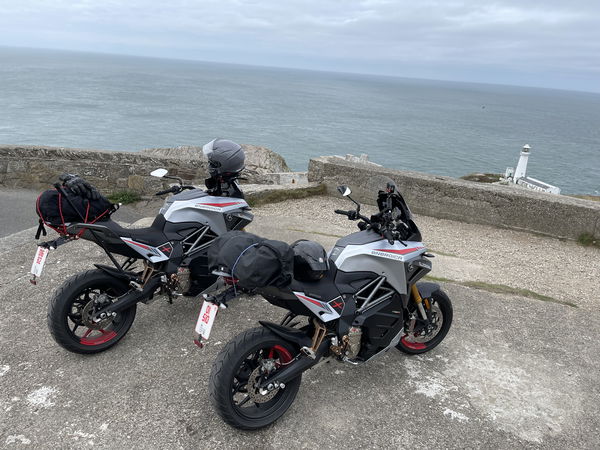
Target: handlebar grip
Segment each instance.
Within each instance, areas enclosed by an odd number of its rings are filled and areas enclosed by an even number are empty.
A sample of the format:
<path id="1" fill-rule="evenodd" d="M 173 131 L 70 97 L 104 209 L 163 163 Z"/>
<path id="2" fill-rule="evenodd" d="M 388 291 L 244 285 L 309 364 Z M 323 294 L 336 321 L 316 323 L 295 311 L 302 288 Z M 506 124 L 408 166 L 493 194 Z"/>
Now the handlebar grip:
<path id="1" fill-rule="evenodd" d="M 350 212 L 348 211 L 347 211 L 336 209 L 334 212 L 337 214 L 344 215 L 348 216 Z"/>
<path id="2" fill-rule="evenodd" d="M 171 188 L 155 193 L 156 196 L 163 195 L 169 193 L 174 192 L 172 188 Z"/>
<path id="3" fill-rule="evenodd" d="M 393 233 L 389 230 L 385 230 L 384 235 L 386 239 L 387 239 L 391 246 L 392 244 L 393 246 L 394 240 Z"/>

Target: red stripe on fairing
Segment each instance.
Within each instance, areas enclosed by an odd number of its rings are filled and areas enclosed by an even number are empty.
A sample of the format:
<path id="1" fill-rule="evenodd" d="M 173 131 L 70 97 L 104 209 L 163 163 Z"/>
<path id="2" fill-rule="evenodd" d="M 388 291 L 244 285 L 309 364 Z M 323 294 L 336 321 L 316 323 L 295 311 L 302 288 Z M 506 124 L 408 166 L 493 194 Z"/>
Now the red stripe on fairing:
<path id="1" fill-rule="evenodd" d="M 305 296 L 298 294 L 294 294 L 298 297 L 308 301 L 322 308 L 324 307 L 322 303 Z"/>
<path id="2" fill-rule="evenodd" d="M 410 248 L 397 250 L 393 249 L 373 249 L 376 251 L 386 252 L 388 253 L 399 254 L 401 255 L 411 253 L 418 250 L 425 248 L 423 247 L 417 247 L 413 248 Z"/>
<path id="3" fill-rule="evenodd" d="M 199 205 L 211 206 L 216 207 L 223 207 L 236 205 L 244 203 L 242 202 L 229 202 L 227 203 L 199 203 Z"/>
<path id="4" fill-rule="evenodd" d="M 136 242 L 131 240 L 123 239 L 126 243 L 129 243 L 140 247 L 146 250 L 151 250 L 151 248 L 147 246 Z"/>

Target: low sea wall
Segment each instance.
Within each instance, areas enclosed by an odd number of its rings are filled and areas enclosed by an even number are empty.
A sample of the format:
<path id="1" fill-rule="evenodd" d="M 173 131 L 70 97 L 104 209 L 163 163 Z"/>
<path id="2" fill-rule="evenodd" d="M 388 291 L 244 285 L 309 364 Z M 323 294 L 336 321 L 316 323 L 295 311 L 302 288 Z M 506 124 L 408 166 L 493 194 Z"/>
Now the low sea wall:
<path id="1" fill-rule="evenodd" d="M 207 165 L 200 147 L 186 147 L 167 149 L 153 149 L 140 152 L 123 152 L 62 148 L 53 147 L 4 145 L 0 147 L 0 186 L 12 188 L 45 189 L 57 181 L 59 175 L 66 172 L 76 173 L 83 177 L 104 193 L 110 193 L 120 190 L 128 190 L 141 194 L 151 193 L 162 185 L 161 181 L 150 176 L 150 172 L 158 168 L 167 168 L 171 175 L 178 176 L 192 184 L 202 185 L 207 175 Z M 273 172 L 285 172 L 290 170 L 281 156 L 263 147 L 244 146 L 247 157 L 247 169 L 244 174 L 250 183 L 262 183 L 266 175 Z"/>
<path id="2" fill-rule="evenodd" d="M 414 172 L 394 170 L 378 166 L 347 161 L 338 157 L 329 156 L 311 159 L 309 165 L 308 182 L 322 183 L 328 193 L 338 195 L 335 187 L 343 183 L 350 186 L 356 199 L 368 204 L 374 204 L 376 191 L 386 186 L 381 177 L 388 177 L 395 181 L 414 213 L 454 220 L 491 225 L 539 233 L 555 237 L 576 239 L 586 232 L 600 240 L 600 202 L 536 192 L 516 187 L 475 183 L 463 180 Z M 14 145 L 0 147 L 0 186 L 10 188 L 45 189 L 57 181 L 58 176 L 65 172 L 78 173 L 106 194 L 121 190 L 128 190 L 147 195 L 162 187 L 162 181 L 148 175 L 152 170 L 162 167 L 192 184 L 201 185 L 207 175 L 206 161 L 201 157 L 194 159 L 195 154 L 201 155 L 201 150 L 196 147 L 169 149 L 156 149 L 143 152 L 124 152 Z M 247 157 L 247 169 L 244 174 L 249 183 L 262 184 L 290 183 L 304 185 L 304 174 L 289 173 L 289 169 L 281 156 L 263 147 L 244 146 Z"/>
<path id="3" fill-rule="evenodd" d="M 475 183 L 453 178 L 406 171 L 395 170 L 349 162 L 337 157 L 321 157 L 310 160 L 308 176 L 310 182 L 324 183 L 329 194 L 337 194 L 336 187 L 342 184 L 350 186 L 355 199 L 368 204 L 375 204 L 377 190 L 386 187 L 382 177 L 390 177 L 396 184 L 414 213 L 436 217 L 467 222 L 485 224 L 539 233 L 560 238 L 576 239 L 584 233 L 588 233 L 600 239 L 600 203 L 563 196 L 536 192 L 516 187 Z"/>

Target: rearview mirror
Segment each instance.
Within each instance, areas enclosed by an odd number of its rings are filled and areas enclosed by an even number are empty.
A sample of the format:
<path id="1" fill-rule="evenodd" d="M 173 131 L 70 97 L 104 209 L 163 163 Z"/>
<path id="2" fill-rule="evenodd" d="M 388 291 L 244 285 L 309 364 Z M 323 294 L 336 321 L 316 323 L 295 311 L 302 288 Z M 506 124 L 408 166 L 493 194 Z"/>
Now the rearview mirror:
<path id="1" fill-rule="evenodd" d="M 343 197 L 344 196 L 349 196 L 351 193 L 351 191 L 349 187 L 344 185 L 341 185 L 337 187 L 337 189 Z"/>
<path id="2" fill-rule="evenodd" d="M 168 170 L 163 168 L 159 168 L 151 172 L 150 175 L 154 177 L 161 178 L 165 176 L 168 172 Z"/>

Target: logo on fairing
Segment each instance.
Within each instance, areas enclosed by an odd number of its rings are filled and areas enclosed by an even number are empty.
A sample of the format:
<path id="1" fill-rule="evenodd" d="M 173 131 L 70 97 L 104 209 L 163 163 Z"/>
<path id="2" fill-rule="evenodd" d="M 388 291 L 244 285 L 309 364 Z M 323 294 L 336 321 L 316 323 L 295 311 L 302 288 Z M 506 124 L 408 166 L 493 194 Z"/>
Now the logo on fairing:
<path id="1" fill-rule="evenodd" d="M 402 259 L 402 256 L 419 250 L 425 248 L 421 246 L 419 247 L 410 248 L 402 249 L 375 249 L 371 251 L 371 255 L 383 257 L 391 259 L 398 260 Z"/>
<path id="2" fill-rule="evenodd" d="M 173 248 L 169 242 L 167 242 L 159 247 L 158 249 L 164 254 L 168 256 L 172 252 Z"/>
<path id="3" fill-rule="evenodd" d="M 329 304 L 337 313 L 341 315 L 342 310 L 343 311 L 345 304 L 343 300 L 339 297 L 338 298 L 333 300 L 329 302 Z"/>

